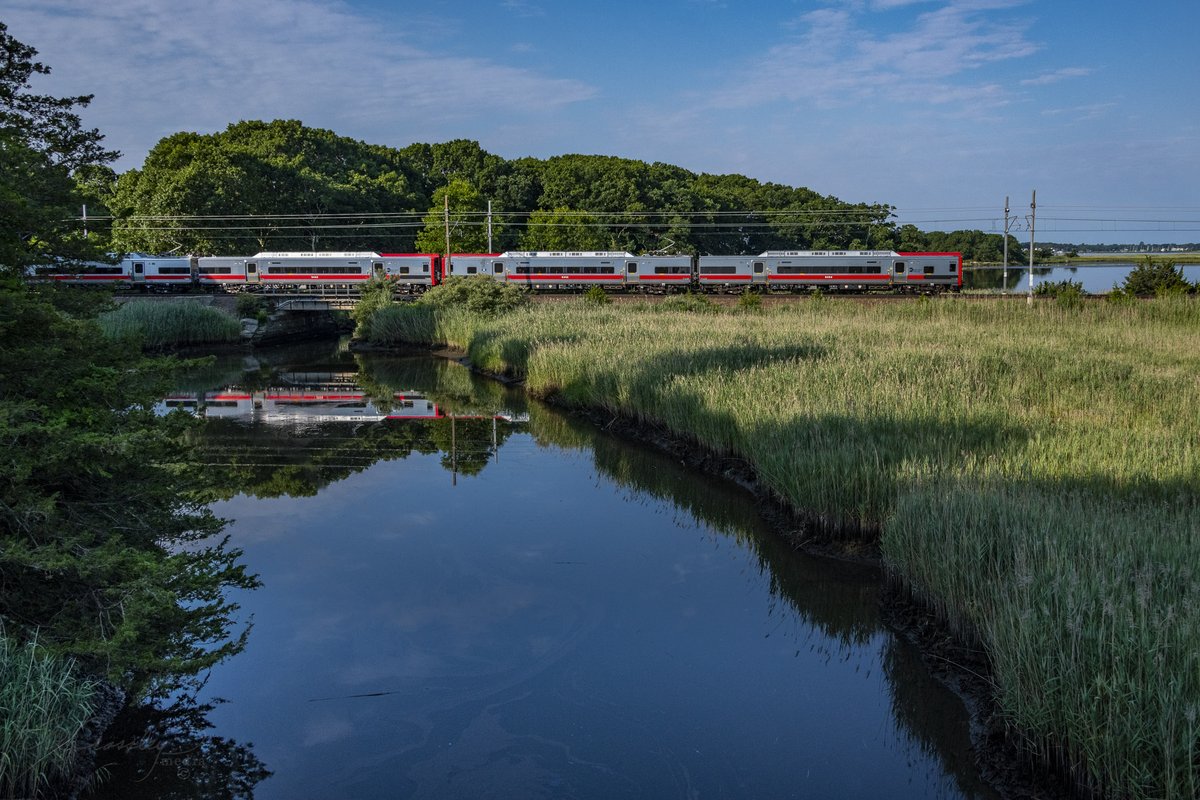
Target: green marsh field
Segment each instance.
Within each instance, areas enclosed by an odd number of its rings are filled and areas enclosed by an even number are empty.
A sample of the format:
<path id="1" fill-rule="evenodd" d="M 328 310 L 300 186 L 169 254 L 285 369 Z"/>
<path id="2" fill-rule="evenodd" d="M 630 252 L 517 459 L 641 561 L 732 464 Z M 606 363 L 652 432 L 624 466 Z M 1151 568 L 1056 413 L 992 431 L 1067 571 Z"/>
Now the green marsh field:
<path id="1" fill-rule="evenodd" d="M 884 563 L 893 576 L 967 641 L 987 650 L 996 699 L 1013 736 L 1035 757 L 1068 772 L 1081 788 L 1106 797 L 1200 797 L 1200 301 L 1182 297 L 1120 304 L 970 303 L 955 298 L 871 305 L 819 297 L 782 308 L 715 309 L 706 304 L 538 304 L 495 316 L 422 305 L 384 308 L 371 318 L 366 337 L 377 344 L 436 343 L 463 348 L 478 368 L 522 377 L 531 393 L 659 426 L 721 454 L 746 460 L 770 493 L 852 535 L 878 535 Z"/>

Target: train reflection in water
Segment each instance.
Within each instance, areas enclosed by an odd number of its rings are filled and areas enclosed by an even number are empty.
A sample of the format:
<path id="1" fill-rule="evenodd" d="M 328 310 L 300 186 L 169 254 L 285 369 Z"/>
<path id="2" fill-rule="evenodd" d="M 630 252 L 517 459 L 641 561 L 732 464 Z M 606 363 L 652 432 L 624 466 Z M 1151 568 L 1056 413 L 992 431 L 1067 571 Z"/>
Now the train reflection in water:
<path id="1" fill-rule="evenodd" d="M 272 423 L 405 420 L 464 419 L 488 418 L 514 422 L 526 421 L 527 416 L 502 413 L 487 415 L 449 413 L 423 393 L 412 391 L 389 392 L 386 396 L 371 395 L 356 383 L 357 372 L 282 372 L 277 374 L 278 384 L 262 389 L 250 390 L 237 385 L 230 385 L 210 391 L 173 393 L 164 398 L 157 408 L 163 414 L 178 408 L 201 417 Z"/>

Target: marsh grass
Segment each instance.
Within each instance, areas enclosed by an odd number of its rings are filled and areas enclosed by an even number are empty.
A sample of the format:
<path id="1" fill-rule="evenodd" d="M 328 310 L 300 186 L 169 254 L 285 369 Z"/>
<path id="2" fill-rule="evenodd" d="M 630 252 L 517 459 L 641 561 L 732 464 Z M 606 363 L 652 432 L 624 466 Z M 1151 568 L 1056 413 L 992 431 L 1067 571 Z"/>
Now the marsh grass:
<path id="1" fill-rule="evenodd" d="M 151 301 L 133 301 L 101 316 L 100 323 L 106 335 L 118 338 L 132 337 L 140 340 L 144 346 L 152 348 L 193 344 L 235 342 L 240 338 L 241 327 L 238 321 L 217 309 L 194 302 L 184 301 L 161 302 Z"/>
<path id="2" fill-rule="evenodd" d="M 435 314 L 389 323 L 389 335 L 457 344 L 485 369 L 524 376 L 531 392 L 640 419 L 750 463 L 768 489 L 793 506 L 838 523 L 879 528 L 888 569 L 967 637 L 977 637 L 989 654 L 1002 711 L 1034 755 L 1066 766 L 1083 786 L 1105 797 L 1195 797 L 1200 789 L 1200 354 L 1200 301 L 1180 297 L 1107 304 L 987 304 L 945 300 L 871 306 L 825 297 L 759 313 L 706 313 L 633 305 L 616 310 L 573 303 L 543 305 L 488 319 L 464 314 Z"/>
<path id="3" fill-rule="evenodd" d="M 7 797 L 34 797 L 54 782 L 69 778 L 74 764 L 76 740 L 92 712 L 93 685 L 75 675 L 70 663 L 52 659 L 35 643 L 19 646 L 0 634 L 0 795 Z"/>

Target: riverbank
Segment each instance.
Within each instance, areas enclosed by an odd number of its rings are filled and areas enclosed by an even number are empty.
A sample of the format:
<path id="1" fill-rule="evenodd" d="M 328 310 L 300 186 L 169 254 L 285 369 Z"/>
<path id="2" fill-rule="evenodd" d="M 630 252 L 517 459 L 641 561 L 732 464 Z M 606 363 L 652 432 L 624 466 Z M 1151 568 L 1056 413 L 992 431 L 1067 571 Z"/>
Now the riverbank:
<path id="1" fill-rule="evenodd" d="M 824 299 L 781 312 L 709 314 L 556 306 L 486 320 L 450 312 L 405 311 L 399 338 L 459 345 L 484 370 L 523 377 L 531 392 L 671 432 L 720 458 L 746 461 L 770 495 L 791 508 L 810 509 L 833 541 L 847 530 L 878 527 L 884 564 L 904 591 L 936 614 L 958 642 L 984 652 L 992 670 L 998 714 L 1008 738 L 1048 770 L 1068 773 L 1078 787 L 1110 796 L 1192 796 L 1199 688 L 1194 640 L 1200 629 L 1192 575 L 1200 574 L 1193 538 L 1200 535 L 1196 421 L 1200 416 L 1198 313 L 1194 301 L 1158 302 L 1125 308 L 998 307 L 943 301 L 869 308 Z"/>

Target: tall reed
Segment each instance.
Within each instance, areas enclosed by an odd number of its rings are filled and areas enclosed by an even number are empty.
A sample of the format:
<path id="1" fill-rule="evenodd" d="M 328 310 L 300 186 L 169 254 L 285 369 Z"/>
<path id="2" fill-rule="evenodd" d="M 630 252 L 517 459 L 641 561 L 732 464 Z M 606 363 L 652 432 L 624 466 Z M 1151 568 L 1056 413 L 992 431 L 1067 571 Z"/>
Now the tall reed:
<path id="1" fill-rule="evenodd" d="M 70 778 L 76 755 L 76 740 L 92 712 L 93 685 L 75 675 L 72 663 L 55 660 L 34 642 L 20 646 L 0 634 L 0 797 L 36 797 L 44 789 Z"/>
<path id="2" fill-rule="evenodd" d="M 190 301 L 157 302 L 141 300 L 127 303 L 99 318 L 105 334 L 114 337 L 135 337 L 141 340 L 144 346 L 153 347 L 193 344 L 235 342 L 240 338 L 241 326 L 238 321 L 217 309 Z"/>

